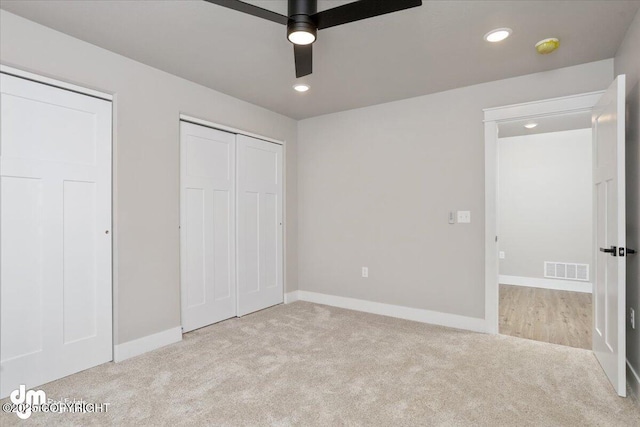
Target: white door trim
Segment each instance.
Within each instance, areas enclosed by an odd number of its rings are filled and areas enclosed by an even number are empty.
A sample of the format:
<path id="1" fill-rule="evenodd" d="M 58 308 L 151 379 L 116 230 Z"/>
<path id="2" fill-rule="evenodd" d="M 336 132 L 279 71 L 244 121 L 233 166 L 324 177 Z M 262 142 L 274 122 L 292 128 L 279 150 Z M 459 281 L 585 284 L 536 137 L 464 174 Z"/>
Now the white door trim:
<path id="1" fill-rule="evenodd" d="M 498 235 L 497 214 L 497 158 L 498 124 L 502 122 L 586 111 L 591 111 L 605 91 L 599 91 L 518 104 L 484 109 L 485 147 L 485 312 L 486 332 L 494 334 L 498 334 L 498 301 L 499 297 L 498 288 L 498 247 L 496 239 Z"/>
<path id="2" fill-rule="evenodd" d="M 484 109 L 484 122 L 496 121 L 494 122 L 517 120 L 574 112 L 590 111 L 605 91 L 592 92 L 523 103 Z"/>
<path id="3" fill-rule="evenodd" d="M 255 138 L 280 145 L 285 145 L 285 141 L 283 141 L 264 136 L 228 126 L 219 124 L 206 120 L 180 113 L 179 118 L 182 121 L 189 122 L 195 124 L 201 125 L 215 129 L 232 133 L 236 134 L 243 135 Z"/>
<path id="4" fill-rule="evenodd" d="M 40 75 L 12 67 L 6 65 L 0 64 L 0 72 L 40 83 L 48 85 L 90 96 L 102 99 L 109 101 L 113 101 L 113 95 L 103 92 L 69 83 Z"/>

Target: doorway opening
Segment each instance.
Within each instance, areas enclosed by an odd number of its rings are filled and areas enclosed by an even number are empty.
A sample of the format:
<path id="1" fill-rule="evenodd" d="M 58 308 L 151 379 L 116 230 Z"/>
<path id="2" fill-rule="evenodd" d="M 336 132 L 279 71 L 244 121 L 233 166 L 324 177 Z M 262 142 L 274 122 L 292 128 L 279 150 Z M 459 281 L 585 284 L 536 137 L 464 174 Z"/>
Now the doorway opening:
<path id="1" fill-rule="evenodd" d="M 618 395 L 626 397 L 626 355 L 625 320 L 626 255 L 625 176 L 625 75 L 618 75 L 604 92 L 595 92 L 488 109 L 484 109 L 485 139 L 485 317 L 487 332 L 497 334 L 499 330 L 499 221 L 498 198 L 499 194 L 498 161 L 499 126 L 505 128 L 508 123 L 525 120 L 534 121 L 561 115 L 587 113 L 591 114 L 592 146 L 592 229 L 591 260 L 594 270 L 589 275 L 593 284 L 592 345 L 593 353 Z M 569 273 L 577 278 L 580 266 L 575 262 L 549 259 L 544 268 L 545 275 L 562 275 L 565 280 Z M 559 239 L 553 238 L 547 244 L 554 246 Z M 582 266 L 583 278 L 586 267 Z"/>
<path id="2" fill-rule="evenodd" d="M 592 349 L 592 287 L 590 274 L 593 270 L 592 231 L 592 135 L 590 110 L 546 116 L 534 119 L 528 118 L 498 123 L 497 156 L 497 201 L 499 300 L 499 334 L 585 349 Z"/>

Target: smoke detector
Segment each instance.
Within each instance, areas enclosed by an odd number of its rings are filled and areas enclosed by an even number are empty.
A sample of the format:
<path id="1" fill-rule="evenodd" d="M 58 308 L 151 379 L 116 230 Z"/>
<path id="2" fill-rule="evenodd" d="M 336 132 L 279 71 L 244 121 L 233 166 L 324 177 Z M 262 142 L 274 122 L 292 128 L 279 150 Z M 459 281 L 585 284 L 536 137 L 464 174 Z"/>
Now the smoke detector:
<path id="1" fill-rule="evenodd" d="M 540 41 L 536 43 L 535 47 L 538 53 L 543 54 L 548 54 L 556 50 L 559 46 L 560 42 L 558 38 L 548 38 Z"/>

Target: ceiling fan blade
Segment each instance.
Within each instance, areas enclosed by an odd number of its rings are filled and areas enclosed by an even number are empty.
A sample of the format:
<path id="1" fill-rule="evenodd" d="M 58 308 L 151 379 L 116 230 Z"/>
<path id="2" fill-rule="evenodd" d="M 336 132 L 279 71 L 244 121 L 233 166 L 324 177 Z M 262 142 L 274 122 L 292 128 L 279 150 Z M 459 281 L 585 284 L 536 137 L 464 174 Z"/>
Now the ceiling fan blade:
<path id="1" fill-rule="evenodd" d="M 344 24 L 390 13 L 423 5 L 421 0 L 360 0 L 354 2 L 319 12 L 311 16 L 313 20 L 317 23 L 317 28 L 322 29 Z"/>
<path id="2" fill-rule="evenodd" d="M 288 17 L 250 4 L 237 0 L 204 0 L 204 1 L 248 14 L 274 22 L 285 25 L 287 25 Z"/>
<path id="3" fill-rule="evenodd" d="M 299 78 L 308 75 L 312 73 L 312 43 L 307 45 L 294 45 L 294 52 L 296 73 L 296 77 Z"/>

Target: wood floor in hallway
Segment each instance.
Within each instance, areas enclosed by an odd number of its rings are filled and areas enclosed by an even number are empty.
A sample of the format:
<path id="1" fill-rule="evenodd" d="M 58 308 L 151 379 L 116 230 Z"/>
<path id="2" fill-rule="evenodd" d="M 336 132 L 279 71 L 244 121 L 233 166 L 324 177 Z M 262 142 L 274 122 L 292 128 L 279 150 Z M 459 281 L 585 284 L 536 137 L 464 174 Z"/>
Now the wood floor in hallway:
<path id="1" fill-rule="evenodd" d="M 592 294 L 575 292 L 506 285 L 500 284 L 500 293 L 499 311 L 500 319 L 499 328 L 501 334 L 584 349 L 591 349 L 592 321 Z"/>

